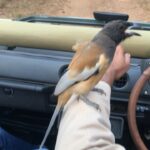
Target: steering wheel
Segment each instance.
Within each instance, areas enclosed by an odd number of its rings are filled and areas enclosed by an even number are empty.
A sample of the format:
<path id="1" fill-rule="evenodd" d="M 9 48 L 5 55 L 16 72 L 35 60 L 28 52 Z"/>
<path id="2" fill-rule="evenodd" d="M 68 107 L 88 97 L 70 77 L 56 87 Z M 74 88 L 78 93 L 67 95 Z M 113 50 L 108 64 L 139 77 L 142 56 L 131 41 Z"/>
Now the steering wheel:
<path id="1" fill-rule="evenodd" d="M 139 95 L 146 82 L 150 79 L 150 67 L 148 67 L 143 73 L 139 79 L 136 83 L 131 93 L 128 105 L 128 123 L 131 136 L 138 150 L 148 150 L 140 136 L 137 126 L 136 117 L 136 107 Z"/>

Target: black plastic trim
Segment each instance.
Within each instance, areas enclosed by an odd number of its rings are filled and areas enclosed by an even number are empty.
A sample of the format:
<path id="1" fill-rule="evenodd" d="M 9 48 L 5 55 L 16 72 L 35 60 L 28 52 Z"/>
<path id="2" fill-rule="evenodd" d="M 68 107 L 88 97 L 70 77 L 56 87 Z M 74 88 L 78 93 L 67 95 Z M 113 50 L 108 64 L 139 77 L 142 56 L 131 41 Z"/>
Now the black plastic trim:
<path id="1" fill-rule="evenodd" d="M 95 18 L 88 18 L 72 17 L 64 17 L 48 16 L 30 16 L 16 19 L 14 19 L 18 21 L 33 22 L 37 23 L 38 22 L 48 23 L 59 24 L 64 24 L 75 25 L 94 26 L 98 26 L 102 27 L 103 26 L 108 22 L 108 18 L 110 18 L 110 20 L 119 19 L 121 18 L 121 15 L 122 15 L 122 19 L 123 18 L 126 16 L 123 16 L 123 15 L 127 15 L 127 14 L 119 14 L 118 17 L 116 14 L 118 14 L 118 13 L 115 13 L 105 12 L 106 13 L 104 14 L 109 14 L 102 19 L 98 19 L 97 17 L 97 21 Z M 148 30 L 149 32 L 150 28 L 150 22 L 132 22 L 135 23 L 139 26 L 133 28 L 133 29 L 142 30 Z M 98 12 L 100 13 L 104 13 L 104 12 Z M 113 17 L 113 15 L 113 13 L 115 15 Z M 114 17 L 115 17 L 116 18 L 112 18 Z M 119 16 L 120 15 L 120 18 Z"/>
<path id="2" fill-rule="evenodd" d="M 96 26 L 104 26 L 105 22 L 106 21 L 100 21 L 88 18 L 87 19 L 85 18 L 69 17 L 60 17 L 50 16 L 52 17 L 46 16 L 28 16 L 30 17 L 26 17 L 17 19 L 19 21 L 32 22 L 36 22 L 34 23 L 39 22 L 49 23 L 58 24 L 64 24 L 77 25 L 81 25 Z"/>
<path id="3" fill-rule="evenodd" d="M 129 17 L 129 15 L 127 14 L 118 13 L 108 12 L 103 12 L 95 11 L 94 14 L 95 19 L 98 20 L 107 22 L 115 20 L 122 20 L 127 21 Z"/>

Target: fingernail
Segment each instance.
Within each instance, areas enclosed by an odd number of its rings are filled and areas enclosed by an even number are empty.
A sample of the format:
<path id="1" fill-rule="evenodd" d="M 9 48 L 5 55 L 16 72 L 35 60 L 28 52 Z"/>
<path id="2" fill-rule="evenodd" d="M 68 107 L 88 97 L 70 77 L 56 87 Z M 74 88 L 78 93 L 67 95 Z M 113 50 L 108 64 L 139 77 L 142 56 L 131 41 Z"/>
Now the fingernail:
<path id="1" fill-rule="evenodd" d="M 131 57 L 131 54 L 130 53 L 126 53 L 127 57 Z"/>

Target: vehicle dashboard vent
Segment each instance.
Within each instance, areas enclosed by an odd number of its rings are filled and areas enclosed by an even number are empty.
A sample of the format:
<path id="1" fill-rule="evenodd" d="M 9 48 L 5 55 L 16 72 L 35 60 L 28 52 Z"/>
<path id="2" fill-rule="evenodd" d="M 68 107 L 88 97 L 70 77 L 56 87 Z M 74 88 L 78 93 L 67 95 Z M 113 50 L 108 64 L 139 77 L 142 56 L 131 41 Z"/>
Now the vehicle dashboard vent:
<path id="1" fill-rule="evenodd" d="M 126 72 L 120 79 L 115 81 L 113 85 L 113 87 L 118 88 L 122 88 L 127 84 L 128 80 L 128 74 Z"/>
<path id="2" fill-rule="evenodd" d="M 64 65 L 59 69 L 59 74 L 58 74 L 60 78 L 65 74 L 63 73 L 66 73 L 67 72 L 68 64 Z"/>

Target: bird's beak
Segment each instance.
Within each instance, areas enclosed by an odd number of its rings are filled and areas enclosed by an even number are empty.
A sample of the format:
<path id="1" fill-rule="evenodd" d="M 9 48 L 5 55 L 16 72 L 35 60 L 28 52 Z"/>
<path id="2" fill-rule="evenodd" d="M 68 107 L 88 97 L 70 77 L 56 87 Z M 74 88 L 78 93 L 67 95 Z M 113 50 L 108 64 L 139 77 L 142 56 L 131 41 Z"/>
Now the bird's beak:
<path id="1" fill-rule="evenodd" d="M 127 29 L 131 30 L 129 29 L 134 29 L 140 26 L 135 23 L 127 22 L 127 26 L 128 28 Z M 126 39 L 127 38 L 133 36 L 142 36 L 138 33 L 134 32 L 125 32 Z"/>
<path id="2" fill-rule="evenodd" d="M 142 36 L 138 33 L 134 32 L 127 32 L 125 33 L 126 37 L 137 36 Z"/>

